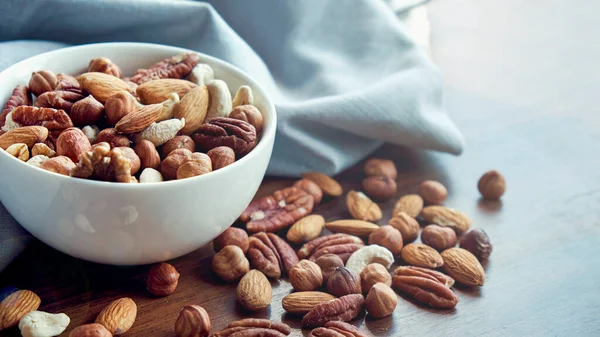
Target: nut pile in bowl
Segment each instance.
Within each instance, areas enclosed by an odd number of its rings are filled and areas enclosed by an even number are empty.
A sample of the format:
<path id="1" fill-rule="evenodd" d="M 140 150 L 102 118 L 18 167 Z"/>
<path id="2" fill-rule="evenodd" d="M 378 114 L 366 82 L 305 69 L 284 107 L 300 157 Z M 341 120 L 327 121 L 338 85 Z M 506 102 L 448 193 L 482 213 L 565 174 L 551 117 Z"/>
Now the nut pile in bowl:
<path id="1" fill-rule="evenodd" d="M 145 183 L 188 178 L 209 173 L 229 165 L 246 155 L 256 146 L 262 130 L 263 116 L 255 106 L 251 87 L 245 85 L 238 88 L 233 98 L 226 82 L 214 78 L 214 72 L 209 65 L 201 63 L 198 54 L 188 53 L 164 59 L 146 69 L 138 69 L 131 77 L 124 77 L 119 67 L 106 57 L 91 59 L 87 73 L 71 75 L 44 70 L 33 72 L 28 85 L 19 85 L 13 91 L 0 115 L 0 147 L 9 154 L 29 164 L 51 172 L 78 178 L 127 183 Z"/>

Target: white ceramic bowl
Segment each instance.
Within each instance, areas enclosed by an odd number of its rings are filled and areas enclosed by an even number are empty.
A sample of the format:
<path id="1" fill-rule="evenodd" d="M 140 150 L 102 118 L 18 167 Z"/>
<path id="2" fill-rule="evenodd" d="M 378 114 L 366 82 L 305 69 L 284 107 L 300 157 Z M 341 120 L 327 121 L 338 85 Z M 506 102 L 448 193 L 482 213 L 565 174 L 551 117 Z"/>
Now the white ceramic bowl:
<path id="1" fill-rule="evenodd" d="M 229 166 L 206 175 L 182 180 L 148 184 L 122 184 L 71 178 L 33 167 L 0 150 L 0 199 L 12 216 L 28 231 L 43 242 L 67 254 L 93 262 L 123 265 L 147 264 L 174 258 L 190 252 L 210 242 L 236 220 L 251 200 L 263 179 L 271 154 L 275 137 L 276 115 L 274 106 L 258 83 L 240 70 L 229 64 L 201 53 L 201 62 L 209 64 L 214 70 L 216 78 L 223 79 L 234 93 L 240 85 L 249 85 L 253 91 L 256 105 L 264 116 L 264 129 L 258 145 L 247 155 Z M 5 104 L 16 84 L 27 84 L 33 71 L 48 69 L 58 73 L 77 74 L 85 71 L 91 58 L 107 56 L 120 66 L 124 74 L 132 74 L 136 69 L 149 66 L 164 58 L 186 52 L 190 50 L 161 45 L 138 43 L 105 43 L 71 47 L 42 54 L 20 62 L 0 73 L 0 105 Z"/>

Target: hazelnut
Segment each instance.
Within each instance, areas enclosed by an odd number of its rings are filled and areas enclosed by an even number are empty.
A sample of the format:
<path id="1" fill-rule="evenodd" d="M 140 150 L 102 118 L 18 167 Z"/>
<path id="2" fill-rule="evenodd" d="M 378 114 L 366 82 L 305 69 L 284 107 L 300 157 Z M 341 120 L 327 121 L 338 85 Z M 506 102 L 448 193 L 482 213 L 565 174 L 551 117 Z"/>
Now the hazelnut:
<path id="1" fill-rule="evenodd" d="M 288 272 L 289 280 L 293 287 L 297 291 L 311 291 L 315 290 L 321 286 L 323 282 L 323 278 L 320 267 L 315 263 L 309 260 L 301 260 Z"/>
<path id="2" fill-rule="evenodd" d="M 148 140 L 142 140 L 137 144 L 135 145 L 134 150 L 140 160 L 141 169 L 150 168 L 157 169 L 161 162 L 160 160 L 160 156 L 153 143 Z"/>
<path id="3" fill-rule="evenodd" d="M 263 117 L 259 110 L 255 106 L 251 105 L 241 105 L 234 108 L 229 114 L 229 118 L 232 118 L 245 121 L 254 126 L 257 135 L 260 134 L 263 128 Z"/>
<path id="4" fill-rule="evenodd" d="M 376 199 L 381 200 L 388 200 L 396 194 L 397 189 L 397 185 L 394 179 L 388 177 L 382 176 L 369 176 L 363 180 L 362 185 L 364 192 L 368 195 Z"/>
<path id="5" fill-rule="evenodd" d="M 212 263 L 212 269 L 218 277 L 225 281 L 232 281 L 240 279 L 243 276 L 249 271 L 249 262 L 245 256 L 244 253 L 240 247 L 232 245 L 226 246 L 213 256 Z"/>
<path id="6" fill-rule="evenodd" d="M 380 318 L 391 315 L 397 306 L 398 298 L 395 292 L 391 289 L 389 285 L 382 283 L 376 283 L 369 291 L 365 299 L 365 307 L 369 315 L 375 318 Z"/>
<path id="7" fill-rule="evenodd" d="M 488 259 L 491 254 L 492 250 L 492 245 L 488 236 L 484 230 L 479 228 L 476 228 L 466 233 L 462 238 L 460 242 L 460 248 L 467 250 L 477 257 L 480 260 Z"/>
<path id="8" fill-rule="evenodd" d="M 59 155 L 63 155 L 69 157 L 74 163 L 78 162 L 81 154 L 85 152 L 91 151 L 92 147 L 88 139 L 85 135 L 80 129 L 72 127 L 65 130 L 58 136 L 56 143 L 56 153 Z"/>
<path id="9" fill-rule="evenodd" d="M 93 96 L 89 95 L 89 96 L 85 98 L 74 103 L 70 111 L 69 115 L 74 125 L 78 126 L 82 126 L 92 124 L 99 120 L 103 116 L 104 112 L 104 105 L 95 99 Z"/>
<path id="10" fill-rule="evenodd" d="M 139 170 L 141 165 L 141 160 L 133 149 L 129 147 L 118 147 L 126 157 L 130 160 L 131 164 L 131 175 L 135 175 Z"/>
<path id="11" fill-rule="evenodd" d="M 210 158 L 212 163 L 212 170 L 214 171 L 227 166 L 235 162 L 235 155 L 234 151 L 230 147 L 224 146 L 220 146 L 212 149 L 207 152 L 207 154 Z"/>
<path id="12" fill-rule="evenodd" d="M 327 285 L 328 292 L 336 297 L 340 297 L 345 295 L 354 294 L 361 294 L 362 292 L 360 277 L 356 273 L 345 267 L 337 267 L 331 275 L 328 280 Z"/>
<path id="13" fill-rule="evenodd" d="M 177 136 L 169 140 L 164 144 L 162 146 L 161 153 L 164 159 L 173 151 L 177 149 L 186 149 L 191 152 L 195 152 L 195 143 L 191 137 L 184 135 L 180 136 Z"/>
<path id="14" fill-rule="evenodd" d="M 112 128 L 106 128 L 99 132 L 96 137 L 95 143 L 106 142 L 110 144 L 111 148 L 122 147 L 129 147 L 130 143 L 129 139 L 125 136 L 121 135 L 117 133 L 116 129 Z"/>
<path id="15" fill-rule="evenodd" d="M 98 57 L 100 58 L 95 58 L 90 61 L 88 68 L 88 72 L 99 72 L 111 75 L 120 78 L 121 76 L 121 70 L 113 61 L 106 57 Z"/>
<path id="16" fill-rule="evenodd" d="M 52 71 L 46 70 L 41 71 L 33 72 L 28 85 L 29 89 L 34 95 L 39 96 L 45 92 L 54 90 L 58 84 L 58 80 L 56 75 Z"/>
<path id="17" fill-rule="evenodd" d="M 322 190 L 317 184 L 310 180 L 306 179 L 303 179 L 296 181 L 293 186 L 302 190 L 313 196 L 313 197 L 315 204 L 319 204 L 321 202 L 323 194 Z"/>
<path id="18" fill-rule="evenodd" d="M 330 277 L 333 273 L 337 267 L 343 267 L 344 263 L 342 259 L 337 255 L 333 254 L 326 254 L 319 257 L 315 262 L 321 269 L 324 281 L 327 282 Z"/>
<path id="19" fill-rule="evenodd" d="M 17 143 L 10 145 L 5 151 L 9 154 L 23 161 L 27 161 L 29 159 L 30 155 L 27 144 L 23 143 Z"/>
<path id="20" fill-rule="evenodd" d="M 361 286 L 364 293 L 368 292 L 374 284 L 379 283 L 383 283 L 390 286 L 392 282 L 392 278 L 391 275 L 386 268 L 382 265 L 378 263 L 371 263 L 364 268 L 360 275 L 361 281 Z"/>
<path id="21" fill-rule="evenodd" d="M 181 309 L 178 319 L 176 321 L 174 329 L 177 337 L 206 337 L 209 335 L 211 328 L 211 322 L 208 314 L 202 306 L 194 305 L 187 305 Z"/>
<path id="22" fill-rule="evenodd" d="M 187 149 L 181 148 L 173 151 L 161 162 L 160 167 L 160 171 L 165 179 L 169 180 L 177 178 L 177 172 L 180 166 L 186 161 L 191 158 L 192 152 Z"/>
<path id="23" fill-rule="evenodd" d="M 111 337 L 113 336 L 110 331 L 109 331 L 101 324 L 97 323 L 88 324 L 82 325 L 74 329 L 70 332 L 69 337 Z"/>
<path id="24" fill-rule="evenodd" d="M 249 247 L 249 238 L 247 233 L 242 229 L 233 227 L 229 227 L 222 233 L 218 237 L 213 240 L 213 246 L 215 251 L 217 252 L 223 249 L 223 247 L 230 245 L 234 245 L 240 247 L 245 254 Z"/>
<path id="25" fill-rule="evenodd" d="M 106 100 L 105 105 L 105 109 L 106 119 L 108 123 L 113 126 L 117 124 L 124 116 L 136 110 L 139 104 L 134 96 L 129 93 L 125 91 L 120 91 L 111 96 Z"/>
<path id="26" fill-rule="evenodd" d="M 428 202 L 430 204 L 442 204 L 447 198 L 447 190 L 445 186 L 439 182 L 431 180 L 427 180 L 422 182 L 418 187 L 418 191 L 424 201 Z"/>
<path id="27" fill-rule="evenodd" d="M 404 212 L 398 212 L 389 220 L 388 224 L 395 228 L 399 230 L 402 236 L 404 243 L 409 243 L 414 241 L 417 239 L 419 230 L 419 225 L 417 221 Z"/>
<path id="28" fill-rule="evenodd" d="M 402 249 L 403 245 L 403 238 L 399 230 L 389 225 L 385 225 L 380 227 L 371 233 L 369 236 L 368 244 L 370 245 L 375 244 L 387 248 L 392 254 L 396 255 L 400 253 Z"/>
<path id="29" fill-rule="evenodd" d="M 196 152 L 192 154 L 192 158 L 185 161 L 177 170 L 177 179 L 181 179 L 190 178 L 212 172 L 212 165 L 210 157 L 203 153 Z"/>
<path id="30" fill-rule="evenodd" d="M 456 233 L 452 228 L 448 227 L 444 227 L 432 224 L 423 228 L 421 235 L 421 241 L 425 244 L 439 251 L 443 251 L 444 250 L 455 246 L 457 241 Z"/>
<path id="31" fill-rule="evenodd" d="M 391 160 L 383 159 L 373 158 L 366 161 L 364 167 L 364 171 L 367 176 L 382 176 L 390 178 L 394 180 L 397 178 L 397 170 L 395 164 Z"/>
<path id="32" fill-rule="evenodd" d="M 179 277 L 180 275 L 175 268 L 171 265 L 167 263 L 160 263 L 155 265 L 150 269 L 146 280 L 147 290 L 154 295 L 159 296 L 166 296 L 172 294 L 175 290 L 177 286 Z"/>
<path id="33" fill-rule="evenodd" d="M 496 200 L 500 198 L 505 192 L 506 187 L 506 183 L 504 178 L 501 173 L 495 170 L 492 170 L 487 172 L 479 179 L 478 184 L 478 188 L 480 192 L 484 199 Z"/>

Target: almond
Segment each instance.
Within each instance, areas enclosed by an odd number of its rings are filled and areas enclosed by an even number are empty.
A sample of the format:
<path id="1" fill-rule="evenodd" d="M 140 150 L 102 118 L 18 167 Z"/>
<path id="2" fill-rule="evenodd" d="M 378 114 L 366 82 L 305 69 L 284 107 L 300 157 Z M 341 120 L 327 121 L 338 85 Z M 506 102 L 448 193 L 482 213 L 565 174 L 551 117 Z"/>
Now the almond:
<path id="1" fill-rule="evenodd" d="M 315 215 L 309 215 L 297 221 L 289 230 L 287 234 L 287 238 L 289 242 L 296 243 L 303 243 L 312 240 L 320 235 L 325 224 L 324 218 L 320 215 L 313 214 Z"/>
<path id="2" fill-rule="evenodd" d="M 446 273 L 456 281 L 467 286 L 483 286 L 485 277 L 484 269 L 475 256 L 467 250 L 460 248 L 450 248 L 441 253 L 444 263 L 443 268 Z"/>
<path id="3" fill-rule="evenodd" d="M 176 79 L 159 79 L 150 81 L 141 84 L 137 87 L 136 92 L 142 104 L 153 104 L 160 103 L 168 99 L 172 93 L 177 93 L 179 97 L 184 97 L 189 91 L 198 86 L 194 83 L 186 80 Z"/>
<path id="4" fill-rule="evenodd" d="M 379 228 L 379 226 L 375 224 L 366 221 L 358 220 L 338 220 L 325 224 L 325 227 L 329 230 L 335 233 L 343 233 L 363 237 L 368 235 L 375 230 Z"/>
<path id="5" fill-rule="evenodd" d="M 237 290 L 237 299 L 243 307 L 248 310 L 255 311 L 263 309 L 269 306 L 272 296 L 272 288 L 266 276 L 258 270 L 251 270 L 243 276 L 238 285 Z"/>
<path id="6" fill-rule="evenodd" d="M 189 135 L 196 131 L 202 124 L 206 118 L 209 101 L 209 94 L 206 85 L 201 85 L 191 90 L 182 98 L 180 102 L 175 108 L 174 113 L 174 117 L 180 119 L 185 117 L 186 124 L 180 132 L 182 134 Z"/>
<path id="7" fill-rule="evenodd" d="M 424 202 L 422 198 L 417 194 L 410 194 L 402 197 L 397 201 L 394 207 L 393 212 L 394 216 L 400 212 L 404 212 L 411 217 L 416 218 L 420 213 L 423 207 Z"/>
<path id="8" fill-rule="evenodd" d="M 124 81 L 117 77 L 99 72 L 89 72 L 81 75 L 77 78 L 82 89 L 90 94 L 100 102 L 104 104 L 111 96 L 121 91 L 131 92 L 129 85 Z"/>
<path id="9" fill-rule="evenodd" d="M 151 105 L 143 106 L 135 111 L 128 114 L 121 118 L 115 126 L 115 128 L 118 132 L 128 134 L 142 131 L 154 123 L 157 119 L 162 110 L 162 104 L 153 104 Z"/>
<path id="10" fill-rule="evenodd" d="M 470 228 L 471 224 L 471 219 L 464 213 L 447 207 L 441 206 L 430 206 L 423 208 L 421 213 L 423 217 L 427 222 L 454 229 L 459 236 Z"/>
<path id="11" fill-rule="evenodd" d="M 444 261 L 438 252 L 434 249 L 426 245 L 422 244 L 408 244 L 402 249 L 401 254 L 403 260 L 407 263 L 414 266 L 426 268 L 436 268 L 440 267 L 444 265 Z"/>
<path id="12" fill-rule="evenodd" d="M 0 331 L 16 326 L 21 318 L 31 311 L 37 310 L 42 300 L 34 292 L 27 290 L 19 290 L 9 295 L 0 302 Z"/>
<path id="13" fill-rule="evenodd" d="M 42 126 L 27 126 L 11 130 L 1 135 L 0 136 L 0 148 L 5 150 L 11 145 L 17 143 L 25 143 L 28 147 L 32 147 L 36 143 L 45 141 L 48 136 L 48 129 Z"/>
<path id="14" fill-rule="evenodd" d="M 341 195 L 343 192 L 341 185 L 337 181 L 330 177 L 324 174 L 317 172 L 306 172 L 302 174 L 302 178 L 310 180 L 316 183 L 322 190 L 326 195 L 332 196 L 336 197 Z"/>
<path id="15" fill-rule="evenodd" d="M 293 314 L 299 314 L 303 315 L 307 313 L 320 303 L 335 299 L 335 296 L 324 292 L 314 291 L 306 291 L 302 292 L 295 292 L 288 295 L 283 298 L 282 303 L 283 309 L 287 312 Z"/>
<path id="16" fill-rule="evenodd" d="M 369 198 L 362 192 L 351 191 L 347 193 L 346 202 L 348 209 L 350 213 L 355 219 L 367 221 L 379 221 L 382 217 L 382 212 L 379 206 Z"/>
<path id="17" fill-rule="evenodd" d="M 121 298 L 114 301 L 104 308 L 97 317 L 95 322 L 101 324 L 114 335 L 122 334 L 129 330 L 135 321 L 137 313 L 137 307 L 134 301 L 130 298 Z"/>

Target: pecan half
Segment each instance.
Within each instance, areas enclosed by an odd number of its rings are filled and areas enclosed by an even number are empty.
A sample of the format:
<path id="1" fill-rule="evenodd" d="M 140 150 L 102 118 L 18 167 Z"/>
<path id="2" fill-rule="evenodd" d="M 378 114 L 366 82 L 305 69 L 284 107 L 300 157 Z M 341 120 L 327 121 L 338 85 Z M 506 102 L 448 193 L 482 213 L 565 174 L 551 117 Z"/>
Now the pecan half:
<path id="1" fill-rule="evenodd" d="M 50 108 L 61 109 L 68 113 L 69 113 L 74 103 L 84 98 L 82 94 L 78 93 L 69 91 L 49 91 L 40 95 L 36 100 L 34 105 L 37 107 L 45 107 Z"/>
<path id="2" fill-rule="evenodd" d="M 339 321 L 332 321 L 325 324 L 325 328 L 338 332 L 344 336 L 351 337 L 367 337 L 367 335 L 363 333 L 357 328 L 355 326 L 345 322 Z"/>
<path id="3" fill-rule="evenodd" d="M 454 308 L 458 302 L 458 299 L 454 292 L 442 283 L 428 278 L 416 276 L 393 276 L 392 283 L 395 289 L 412 297 L 416 300 L 435 308 L 446 309 Z"/>
<path id="4" fill-rule="evenodd" d="M 257 138 L 255 128 L 250 124 L 244 121 L 231 118 L 220 117 L 212 119 L 209 123 L 202 124 L 193 136 L 195 142 L 199 149 L 205 152 L 219 146 L 226 146 L 233 149 L 238 159 L 242 157 L 252 150 L 256 146 Z"/>
<path id="5" fill-rule="evenodd" d="M 345 263 L 352 253 L 364 246 L 364 242 L 358 237 L 346 234 L 341 233 L 320 237 L 310 241 L 303 245 L 298 252 L 298 258 L 303 259 L 309 258 L 311 261 L 315 261 L 321 256 L 328 254 L 334 254 L 339 256 L 343 261 Z"/>
<path id="6" fill-rule="evenodd" d="M 219 337 L 240 336 L 244 337 L 249 336 L 286 336 L 290 334 L 291 330 L 289 326 L 283 323 L 275 322 L 265 319 L 248 318 L 228 323 L 230 324 L 226 328 L 211 335 L 213 337 Z M 237 335 L 234 334 L 244 332 Z M 256 334 L 260 332 L 264 334 Z"/>
<path id="7" fill-rule="evenodd" d="M 18 85 L 13 91 L 11 95 L 6 103 L 4 108 L 0 116 L 0 128 L 4 126 L 6 118 L 6 115 L 19 106 L 23 105 L 27 106 L 31 105 L 32 101 L 31 95 L 28 90 L 27 86 L 22 85 Z"/>
<path id="8" fill-rule="evenodd" d="M 308 337 L 348 337 L 334 330 L 323 327 L 319 327 L 319 328 L 314 329 L 309 333 Z"/>
<path id="9" fill-rule="evenodd" d="M 284 273 L 286 273 L 299 261 L 293 249 L 282 239 L 274 234 L 261 232 L 250 237 L 249 248 L 247 254 L 249 259 L 254 267 L 269 277 L 274 278 L 278 278 Z"/>
<path id="10" fill-rule="evenodd" d="M 315 327 L 324 326 L 327 322 L 334 321 L 341 321 L 346 322 L 351 320 L 357 316 L 364 304 L 364 297 L 360 294 L 350 294 L 336 299 L 321 303 L 316 306 L 303 317 L 302 321 L 302 325 L 308 327 Z"/>
<path id="11" fill-rule="evenodd" d="M 254 201 L 253 200 L 240 217 L 240 220 L 247 223 L 246 227 L 249 232 L 274 232 L 290 226 L 301 218 L 311 213 L 314 205 L 314 198 L 303 190 L 295 187 L 290 187 L 274 192 L 273 196 L 267 196 Z"/>
<path id="12" fill-rule="evenodd" d="M 278 322 L 274 322 L 266 319 L 249 318 L 231 322 L 227 327 L 252 327 L 272 329 L 276 330 L 288 336 L 291 332 L 291 328 L 287 325 L 283 323 Z"/>
<path id="13" fill-rule="evenodd" d="M 55 89 L 56 90 L 63 91 L 67 91 L 75 93 L 82 94 L 81 88 L 79 83 L 75 77 L 66 74 L 60 73 L 57 76 L 58 83 Z"/>
<path id="14" fill-rule="evenodd" d="M 259 328 L 249 328 L 244 330 L 236 332 L 230 335 L 230 337 L 285 337 L 286 335 L 276 330 L 271 329 Z"/>
<path id="15" fill-rule="evenodd" d="M 453 278 L 442 273 L 431 269 L 413 266 L 401 266 L 396 268 L 393 275 L 400 276 L 415 276 L 427 278 L 432 280 L 437 281 L 443 284 L 449 288 L 453 286 L 455 282 Z"/>
<path id="16" fill-rule="evenodd" d="M 74 126 L 68 114 L 64 110 L 58 109 L 27 106 L 19 106 L 12 111 L 12 121 L 22 126 L 35 126 L 33 125 L 45 126 L 49 131 L 62 130 Z"/>
<path id="17" fill-rule="evenodd" d="M 147 69 L 138 69 L 134 75 L 128 80 L 139 85 L 145 82 L 152 80 L 164 78 L 172 78 L 181 79 L 188 75 L 194 67 L 199 61 L 199 55 L 195 53 L 188 53 L 171 57 L 164 59 Z"/>

